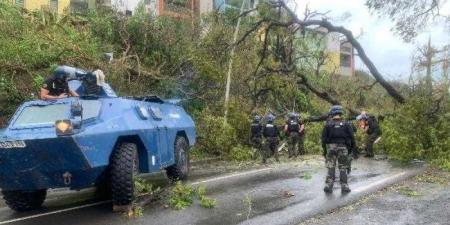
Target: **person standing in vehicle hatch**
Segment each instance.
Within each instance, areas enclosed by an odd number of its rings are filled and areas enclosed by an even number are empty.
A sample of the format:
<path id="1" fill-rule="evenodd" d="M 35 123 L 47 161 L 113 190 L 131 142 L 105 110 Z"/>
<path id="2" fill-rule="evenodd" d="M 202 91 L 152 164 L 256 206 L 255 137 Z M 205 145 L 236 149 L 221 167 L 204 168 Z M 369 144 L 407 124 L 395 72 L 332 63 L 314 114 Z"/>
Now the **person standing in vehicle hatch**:
<path id="1" fill-rule="evenodd" d="M 274 123 L 275 117 L 271 114 L 270 114 L 266 117 L 267 123 L 264 127 L 263 131 L 263 135 L 265 139 L 264 147 L 265 153 L 263 157 L 263 163 L 266 163 L 266 161 L 268 154 L 270 154 L 274 156 L 277 162 L 279 162 L 278 149 L 279 139 L 280 133 L 278 128 Z"/>
<path id="2" fill-rule="evenodd" d="M 347 122 L 342 119 L 343 109 L 339 104 L 331 107 L 329 114 L 331 118 L 327 122 L 322 132 L 322 145 L 326 159 L 326 166 L 328 170 L 326 178 L 326 185 L 323 190 L 327 193 L 332 193 L 335 177 L 336 164 L 338 164 L 340 178 L 341 190 L 342 193 L 347 193 L 351 191 L 348 185 L 347 176 L 349 164 L 348 163 L 348 155 L 350 154 L 352 146 L 355 146 L 355 140 L 352 127 Z"/>
<path id="3" fill-rule="evenodd" d="M 57 69 L 52 76 L 46 79 L 43 84 L 40 91 L 40 99 L 45 100 L 52 100 L 64 98 L 71 96 L 76 97 L 80 96 L 75 92 L 76 91 L 70 90 L 68 83 L 69 74 L 63 70 L 59 69 Z"/>

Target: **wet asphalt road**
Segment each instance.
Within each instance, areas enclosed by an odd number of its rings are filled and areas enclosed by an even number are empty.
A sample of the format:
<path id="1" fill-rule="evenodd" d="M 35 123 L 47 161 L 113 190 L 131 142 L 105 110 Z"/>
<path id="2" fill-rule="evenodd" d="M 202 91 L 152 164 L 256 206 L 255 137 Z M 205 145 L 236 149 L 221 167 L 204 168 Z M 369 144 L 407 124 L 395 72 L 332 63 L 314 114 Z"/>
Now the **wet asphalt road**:
<path id="1" fill-rule="evenodd" d="M 428 171 L 423 175 L 412 178 L 405 181 L 372 194 L 360 200 L 355 203 L 336 210 L 332 213 L 315 217 L 301 223 L 301 225 L 356 225 L 363 224 L 382 225 L 386 224 L 397 225 L 407 225 L 411 224 L 418 225 L 450 225 L 450 172 L 436 171 Z"/>
<path id="2" fill-rule="evenodd" d="M 207 189 L 207 196 L 217 199 L 216 208 L 210 209 L 201 208 L 197 203 L 187 209 L 178 211 L 165 208 L 165 201 L 156 202 L 144 208 L 143 216 L 133 219 L 129 219 L 123 215 L 111 212 L 111 203 L 106 203 L 84 208 L 72 208 L 96 202 L 91 199 L 93 193 L 88 191 L 67 195 L 59 193 L 51 194 L 43 210 L 27 213 L 16 213 L 5 207 L 0 208 L 0 224 L 45 224 L 52 225 L 91 224 L 96 225 L 153 224 L 201 224 L 210 225 L 233 224 L 296 224 L 319 213 L 323 213 L 358 200 L 363 196 L 421 172 L 424 168 L 420 165 L 405 167 L 396 166 L 386 161 L 380 161 L 361 159 L 354 162 L 354 168 L 349 181 L 352 192 L 344 196 L 340 194 L 339 184 L 335 184 L 335 192 L 331 195 L 324 195 L 323 190 L 325 171 L 322 159 L 313 158 L 299 162 L 275 164 L 246 171 L 217 175 L 218 171 L 198 173 L 197 178 L 189 181 L 195 185 L 204 185 Z M 210 169 L 197 168 L 198 171 L 209 171 Z"/>

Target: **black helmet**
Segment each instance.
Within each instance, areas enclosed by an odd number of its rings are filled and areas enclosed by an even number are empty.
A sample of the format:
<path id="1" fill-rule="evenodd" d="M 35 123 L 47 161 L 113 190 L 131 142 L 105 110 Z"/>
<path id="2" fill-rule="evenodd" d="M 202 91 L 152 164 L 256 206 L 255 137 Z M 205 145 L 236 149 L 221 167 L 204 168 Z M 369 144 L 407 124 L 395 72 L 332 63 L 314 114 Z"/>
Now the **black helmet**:
<path id="1" fill-rule="evenodd" d="M 65 68 L 61 66 L 57 68 L 56 69 L 53 74 L 54 78 L 59 81 L 66 81 L 68 79 L 69 75 L 69 73 L 66 73 L 68 72 L 64 69 Z"/>
<path id="2" fill-rule="evenodd" d="M 329 116 L 340 115 L 344 114 L 344 111 L 342 106 L 340 105 L 334 105 L 330 108 L 329 115 Z"/>
<path id="3" fill-rule="evenodd" d="M 296 113 L 292 112 L 288 114 L 288 118 L 291 119 L 296 119 L 297 117 Z"/>

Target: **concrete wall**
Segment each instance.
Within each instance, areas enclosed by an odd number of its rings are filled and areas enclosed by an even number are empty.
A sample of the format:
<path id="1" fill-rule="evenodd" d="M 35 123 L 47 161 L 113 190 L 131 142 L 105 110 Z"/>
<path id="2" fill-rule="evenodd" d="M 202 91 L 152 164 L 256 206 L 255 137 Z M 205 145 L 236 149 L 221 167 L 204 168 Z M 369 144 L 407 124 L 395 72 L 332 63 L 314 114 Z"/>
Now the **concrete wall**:
<path id="1" fill-rule="evenodd" d="M 200 14 L 204 14 L 207 13 L 212 12 L 214 8 L 214 4 L 213 0 L 199 0 L 199 8 Z"/>
<path id="2" fill-rule="evenodd" d="M 111 4 L 112 6 L 120 11 L 124 12 L 127 10 L 134 11 L 137 7 L 141 0 L 111 0 Z"/>
<path id="3" fill-rule="evenodd" d="M 44 8 L 46 8 L 48 9 L 50 5 L 50 0 L 24 0 L 24 5 L 22 6 L 26 9 L 31 11 L 40 10 Z M 68 9 L 70 5 L 70 0 L 58 0 L 58 6 L 57 13 L 59 14 L 63 14 L 68 12 Z M 12 2 L 10 3 L 15 4 L 15 0 L 11 0 L 8 2 Z"/>

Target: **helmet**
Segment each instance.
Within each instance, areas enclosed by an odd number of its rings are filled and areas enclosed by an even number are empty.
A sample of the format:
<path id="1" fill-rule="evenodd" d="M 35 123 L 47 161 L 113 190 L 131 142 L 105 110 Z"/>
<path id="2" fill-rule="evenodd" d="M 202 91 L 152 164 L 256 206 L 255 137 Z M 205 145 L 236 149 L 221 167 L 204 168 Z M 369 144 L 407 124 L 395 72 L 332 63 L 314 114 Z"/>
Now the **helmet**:
<path id="1" fill-rule="evenodd" d="M 357 116 L 356 119 L 357 120 L 367 120 L 368 118 L 369 117 L 365 114 L 361 114 Z"/>
<path id="2" fill-rule="evenodd" d="M 294 112 L 292 112 L 288 114 L 289 119 L 296 119 L 297 118 L 297 114 Z"/>
<path id="3" fill-rule="evenodd" d="M 266 116 L 266 119 L 268 123 L 272 123 L 273 122 L 275 118 L 273 114 L 270 114 Z"/>
<path id="4" fill-rule="evenodd" d="M 66 81 L 69 76 L 69 74 L 65 69 L 64 67 L 60 66 L 61 67 L 57 67 L 53 74 L 54 78 L 57 80 L 62 81 Z"/>
<path id="5" fill-rule="evenodd" d="M 329 116 L 340 115 L 342 115 L 344 112 L 343 107 L 340 105 L 334 105 L 330 108 L 329 115 Z"/>
<path id="6" fill-rule="evenodd" d="M 261 117 L 259 115 L 255 115 L 253 119 L 253 121 L 259 123 L 261 121 Z"/>
<path id="7" fill-rule="evenodd" d="M 61 81 L 65 81 L 68 79 L 77 79 L 77 77 L 85 75 L 88 75 L 88 72 L 85 71 L 74 67 L 66 66 L 62 65 L 64 66 L 58 66 L 55 70 L 53 74 L 54 78 Z"/>

